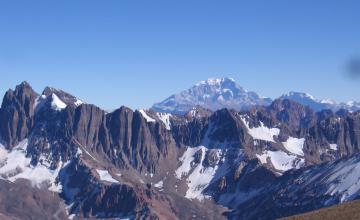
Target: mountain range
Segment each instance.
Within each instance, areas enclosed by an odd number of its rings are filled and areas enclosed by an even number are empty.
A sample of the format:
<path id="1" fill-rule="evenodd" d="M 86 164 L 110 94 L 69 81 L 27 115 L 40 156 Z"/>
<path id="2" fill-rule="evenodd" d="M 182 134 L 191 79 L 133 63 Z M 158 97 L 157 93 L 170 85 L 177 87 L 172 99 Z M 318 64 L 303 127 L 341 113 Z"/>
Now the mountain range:
<path id="1" fill-rule="evenodd" d="M 230 78 L 208 80 L 199 83 L 189 90 L 174 96 L 148 110 L 133 110 L 124 106 L 111 112 L 107 112 L 96 106 L 85 102 L 62 90 L 48 87 L 39 94 L 25 81 L 12 90 L 8 90 L 4 96 L 0 110 L 0 219 L 251 219 L 275 219 L 294 215 L 358 199 L 360 195 L 360 112 L 355 110 L 317 109 L 294 98 L 303 96 L 291 93 L 273 101 L 243 89 Z M 307 94 L 303 99 L 317 100 Z"/>
<path id="2" fill-rule="evenodd" d="M 231 78 L 218 78 L 220 79 L 211 78 L 207 80 L 199 82 L 194 86 L 177 94 L 172 95 L 163 101 L 155 104 L 151 107 L 156 111 L 178 114 L 183 114 L 187 112 L 193 107 L 198 106 L 211 110 L 218 110 L 222 108 L 227 108 L 239 110 L 243 110 L 262 105 L 267 106 L 271 104 L 273 100 L 271 98 L 267 98 L 260 96 L 254 92 L 247 91 L 238 84 Z M 336 111 L 343 109 L 349 111 L 356 111 L 360 110 L 360 102 L 350 101 L 343 103 L 337 103 L 330 99 L 318 100 L 308 93 L 296 92 L 290 92 L 279 97 L 279 99 L 289 99 L 310 107 L 316 111 L 320 111 L 325 109 L 329 109 Z"/>

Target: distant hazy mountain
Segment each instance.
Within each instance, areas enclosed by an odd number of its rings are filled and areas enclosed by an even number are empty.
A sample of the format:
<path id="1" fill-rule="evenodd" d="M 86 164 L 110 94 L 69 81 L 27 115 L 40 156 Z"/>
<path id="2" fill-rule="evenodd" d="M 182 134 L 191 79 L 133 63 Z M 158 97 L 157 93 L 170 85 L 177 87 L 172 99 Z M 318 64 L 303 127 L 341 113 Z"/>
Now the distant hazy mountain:
<path id="1" fill-rule="evenodd" d="M 271 104 L 272 99 L 259 96 L 257 93 L 246 90 L 237 83 L 231 78 L 220 78 L 216 79 L 212 78 L 198 83 L 192 87 L 177 94 L 172 95 L 163 101 L 153 105 L 152 110 L 177 114 L 185 114 L 195 107 L 197 106 L 214 111 L 224 108 L 239 110 L 243 110 L 257 106 L 267 106 Z M 360 110 L 360 102 L 351 101 L 338 103 L 330 99 L 324 99 L 320 100 L 307 93 L 299 92 L 290 92 L 279 97 L 279 99 L 288 99 L 310 107 L 316 111 L 320 111 L 325 109 L 329 109 L 335 112 L 341 109 L 344 109 L 351 112 Z"/>
<path id="2" fill-rule="evenodd" d="M 289 99 L 297 102 L 303 105 L 306 105 L 317 111 L 320 111 L 326 109 L 330 109 L 334 111 L 339 111 L 337 110 L 344 109 L 350 111 L 355 111 L 360 110 L 360 102 L 348 101 L 350 102 L 344 103 L 337 103 L 334 101 L 330 99 L 326 99 L 320 100 L 307 93 L 297 92 L 288 92 L 290 93 L 281 96 L 280 99 Z"/>
<path id="3" fill-rule="evenodd" d="M 261 97 L 254 92 L 251 92 L 244 89 L 231 78 L 225 78 L 215 79 L 211 78 L 200 82 L 191 88 L 173 95 L 161 102 L 154 105 L 152 108 L 157 111 L 176 113 L 185 113 L 192 109 L 195 106 L 200 106 L 214 111 L 223 108 L 237 109 L 238 110 L 259 105 L 269 105 L 272 100 L 268 98 Z"/>

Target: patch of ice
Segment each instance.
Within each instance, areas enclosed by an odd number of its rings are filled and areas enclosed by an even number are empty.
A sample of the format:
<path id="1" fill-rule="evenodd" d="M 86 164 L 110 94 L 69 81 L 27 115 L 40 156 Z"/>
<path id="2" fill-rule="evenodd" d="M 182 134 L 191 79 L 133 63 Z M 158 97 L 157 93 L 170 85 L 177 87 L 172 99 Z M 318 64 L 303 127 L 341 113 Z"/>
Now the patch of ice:
<path id="1" fill-rule="evenodd" d="M 289 137 L 287 141 L 282 143 L 286 150 L 287 150 L 291 153 L 301 156 L 304 156 L 303 148 L 305 141 L 305 139 L 303 138 L 298 139 L 300 138 Z"/>
<path id="2" fill-rule="evenodd" d="M 83 154 L 82 150 L 81 150 L 78 146 L 76 155 L 77 157 Z"/>
<path id="3" fill-rule="evenodd" d="M 264 151 L 262 155 L 256 154 L 256 155 L 262 164 L 266 164 L 269 158 L 271 163 L 276 170 L 282 171 L 286 171 L 294 168 L 299 169 L 304 163 L 304 159 L 299 158 L 295 155 L 288 154 L 282 151 Z"/>
<path id="4" fill-rule="evenodd" d="M 155 122 L 155 119 L 154 119 L 147 115 L 147 113 L 142 109 L 140 110 L 139 111 L 144 118 L 145 118 L 147 122 Z"/>
<path id="5" fill-rule="evenodd" d="M 111 176 L 107 170 L 104 170 L 96 169 L 97 173 L 99 174 L 100 178 L 101 181 L 105 181 L 113 183 L 119 183 L 118 181 Z"/>
<path id="6" fill-rule="evenodd" d="M 76 106 L 79 106 L 83 104 L 83 101 L 82 101 L 78 99 L 74 102 L 75 107 Z"/>
<path id="7" fill-rule="evenodd" d="M 155 185 L 154 183 L 154 187 L 159 188 L 163 188 L 163 181 L 162 180 L 157 183 Z"/>
<path id="8" fill-rule="evenodd" d="M 337 151 L 336 150 L 338 149 L 338 145 L 336 144 L 330 144 L 329 146 L 331 150 Z"/>
<path id="9" fill-rule="evenodd" d="M 264 154 L 258 155 L 260 154 L 256 154 L 257 158 L 259 159 L 262 164 L 266 164 L 267 163 L 267 159 L 270 157 L 268 155 L 265 151 Z"/>
<path id="10" fill-rule="evenodd" d="M 156 113 L 158 117 L 164 124 L 167 130 L 171 130 L 171 125 L 170 118 L 172 115 L 168 113 L 158 113 L 160 112 Z"/>
<path id="11" fill-rule="evenodd" d="M 57 111 L 61 111 L 62 109 L 66 108 L 67 105 L 55 94 L 53 92 L 52 97 L 51 108 Z"/>
<path id="12" fill-rule="evenodd" d="M 265 126 L 264 126 L 263 122 L 260 122 L 260 127 L 255 127 L 251 128 L 250 129 L 249 124 L 244 117 L 241 117 L 242 122 L 244 123 L 247 129 L 249 135 L 250 135 L 255 139 L 267 141 L 271 142 L 275 142 L 274 140 L 274 136 L 278 136 L 280 132 L 280 129 L 276 128 L 269 128 Z"/>

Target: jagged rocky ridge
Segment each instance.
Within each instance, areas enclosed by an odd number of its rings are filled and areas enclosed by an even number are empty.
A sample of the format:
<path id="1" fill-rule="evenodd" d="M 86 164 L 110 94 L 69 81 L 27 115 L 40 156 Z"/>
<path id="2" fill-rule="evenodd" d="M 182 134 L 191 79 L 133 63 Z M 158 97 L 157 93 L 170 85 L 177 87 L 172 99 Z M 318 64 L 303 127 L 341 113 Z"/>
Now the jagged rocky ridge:
<path id="1" fill-rule="evenodd" d="M 1 125 L 0 178 L 16 184 L 26 184 L 26 180 L 36 189 L 54 192 L 64 204 L 58 213 L 76 219 L 91 218 L 170 219 L 256 219 L 260 218 L 271 219 L 301 212 L 357 198 L 358 192 L 345 185 L 336 194 L 339 199 L 329 200 L 327 191 L 321 190 L 315 192 L 301 193 L 306 189 L 323 184 L 330 186 L 339 182 L 335 178 L 325 182 L 316 175 L 325 175 L 335 169 L 346 169 L 348 160 L 351 167 L 356 162 L 360 138 L 359 130 L 360 116 L 357 112 L 352 113 L 340 111 L 336 113 L 326 110 L 319 112 L 290 100 L 282 99 L 276 100 L 267 107 L 258 107 L 244 111 L 224 109 L 213 112 L 196 106 L 183 116 L 147 110 L 133 110 L 123 107 L 109 113 L 93 105 L 84 103 L 66 92 L 52 88 L 46 88 L 40 96 L 25 82 L 5 94 L 0 111 Z M 290 193 L 289 184 L 299 191 L 295 198 Z M 343 172 L 351 176 L 353 172 Z M 274 203 L 276 212 L 272 214 Z M 311 197 L 312 205 L 307 204 Z M 315 179 L 306 183 L 307 179 Z M 261 197 L 267 198 L 262 202 Z"/>

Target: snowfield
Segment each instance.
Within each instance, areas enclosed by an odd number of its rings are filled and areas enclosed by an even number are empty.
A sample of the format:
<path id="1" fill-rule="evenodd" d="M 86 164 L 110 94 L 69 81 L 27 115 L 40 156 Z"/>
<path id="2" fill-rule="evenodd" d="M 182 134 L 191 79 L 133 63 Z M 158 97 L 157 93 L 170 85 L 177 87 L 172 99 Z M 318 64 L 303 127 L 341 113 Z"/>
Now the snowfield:
<path id="1" fill-rule="evenodd" d="M 45 183 L 49 186 L 48 189 L 57 192 L 61 192 L 61 186 L 56 183 L 56 179 L 59 173 L 60 169 L 67 165 L 60 163 L 57 169 L 53 170 L 49 168 L 49 164 L 45 161 L 42 163 L 39 162 L 35 167 L 30 164 L 32 158 L 26 157 L 26 149 L 28 145 L 28 141 L 29 140 L 25 139 L 15 147 L 12 151 L 8 152 L 3 146 L 0 146 L 0 178 L 13 182 L 19 179 L 26 179 L 30 181 L 33 187 L 41 188 Z"/>
<path id="2" fill-rule="evenodd" d="M 287 141 L 285 142 L 283 142 L 283 146 L 291 153 L 301 156 L 304 156 L 303 147 L 304 147 L 305 139 L 303 138 L 297 139 L 299 138 L 289 137 Z"/>
<path id="3" fill-rule="evenodd" d="M 274 136 L 278 136 L 280 132 L 280 129 L 276 128 L 269 128 L 265 126 L 264 126 L 263 122 L 260 122 L 260 127 L 255 127 L 251 128 L 250 129 L 249 124 L 245 117 L 241 117 L 242 122 L 244 123 L 247 129 L 249 135 L 250 135 L 255 139 L 267 141 L 271 142 L 275 142 L 274 140 Z"/>
<path id="4" fill-rule="evenodd" d="M 269 159 L 271 163 L 276 170 L 284 172 L 285 171 L 296 168 L 297 169 L 304 165 L 304 159 L 299 159 L 296 155 L 292 155 L 282 151 L 265 151 L 261 154 L 256 154 L 257 158 L 259 159 L 262 164 L 267 164 Z"/>
<path id="5" fill-rule="evenodd" d="M 225 175 L 229 167 L 227 163 L 224 160 L 225 154 L 223 149 L 209 149 L 203 146 L 199 146 L 197 147 L 188 147 L 180 159 L 181 164 L 175 172 L 176 177 L 179 179 L 186 177 L 188 188 L 185 197 L 189 199 L 197 199 L 201 201 L 205 198 L 207 198 L 207 196 L 203 194 L 203 190 L 207 188 L 211 182 L 224 175 Z M 217 155 L 217 160 L 214 166 L 204 166 L 205 155 L 210 151 L 212 151 Z M 194 163 L 196 152 L 201 152 L 201 157 L 198 163 Z"/>

